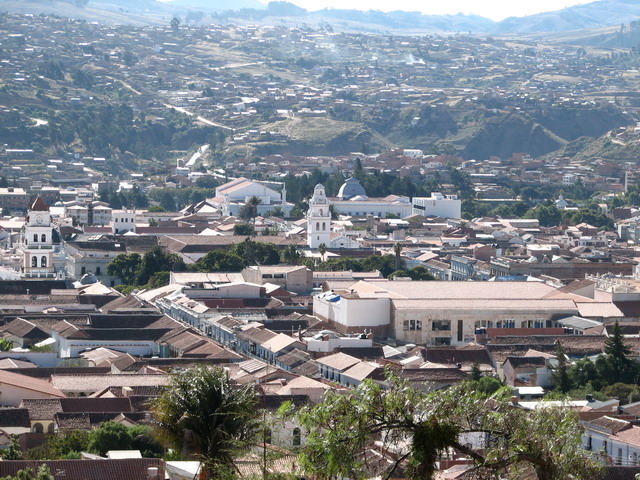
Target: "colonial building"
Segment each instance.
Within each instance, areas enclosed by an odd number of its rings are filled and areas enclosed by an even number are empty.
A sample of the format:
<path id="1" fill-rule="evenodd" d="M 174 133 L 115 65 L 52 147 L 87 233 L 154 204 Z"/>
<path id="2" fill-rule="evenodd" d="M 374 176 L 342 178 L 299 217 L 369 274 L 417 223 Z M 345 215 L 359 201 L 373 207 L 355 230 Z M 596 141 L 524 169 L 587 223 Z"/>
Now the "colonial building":
<path id="1" fill-rule="evenodd" d="M 363 217 L 370 215 L 381 218 L 388 216 L 394 216 L 403 218 L 411 215 L 412 210 L 412 206 L 409 198 L 404 196 L 390 195 L 383 198 L 369 198 L 358 179 L 352 177 L 346 180 L 340 189 L 336 198 L 331 198 L 330 203 L 333 207 L 336 213 L 344 215 Z"/>
<path id="2" fill-rule="evenodd" d="M 51 214 L 48 206 L 41 197 L 37 197 L 29 209 L 25 224 L 21 232 L 19 249 L 21 250 L 23 258 L 22 275 L 26 278 L 52 278 L 56 277 L 54 262 L 54 231 L 51 221 Z"/>
<path id="3" fill-rule="evenodd" d="M 279 206 L 287 216 L 294 205 L 286 202 L 286 189 L 283 184 L 282 192 L 277 191 L 272 188 L 261 183 L 241 177 L 224 184 L 216 188 L 216 197 L 207 200 L 209 203 L 222 211 L 223 215 L 230 216 L 238 216 L 243 206 L 246 205 L 250 198 L 256 197 L 261 201 L 257 206 L 257 211 L 258 215 L 263 215 Z"/>
<path id="4" fill-rule="evenodd" d="M 314 189 L 314 193 L 309 203 L 309 208 L 307 214 L 307 245 L 314 250 L 323 244 L 330 249 L 331 231 L 331 213 L 329 209 L 329 203 L 323 185 L 319 184 Z"/>

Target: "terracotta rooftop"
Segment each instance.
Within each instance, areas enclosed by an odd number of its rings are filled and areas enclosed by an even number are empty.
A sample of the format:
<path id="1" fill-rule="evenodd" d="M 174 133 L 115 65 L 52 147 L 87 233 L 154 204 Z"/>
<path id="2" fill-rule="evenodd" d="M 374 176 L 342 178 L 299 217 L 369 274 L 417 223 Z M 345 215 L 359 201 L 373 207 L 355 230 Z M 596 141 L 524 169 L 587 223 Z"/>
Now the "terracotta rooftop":
<path id="1" fill-rule="evenodd" d="M 49 211 L 49 207 L 45 201 L 39 196 L 38 195 L 30 207 L 29 210 L 34 211 Z"/>
<path id="2" fill-rule="evenodd" d="M 165 478 L 164 462 L 160 459 L 111 459 L 89 460 L 58 460 L 36 461 L 14 461 L 8 460 L 0 462 L 0 476 L 10 476 L 15 477 L 19 471 L 30 468 L 36 473 L 41 464 L 47 464 L 54 478 L 61 478 L 91 480 L 138 480 L 148 478 L 148 467 L 158 467 L 158 478 Z"/>

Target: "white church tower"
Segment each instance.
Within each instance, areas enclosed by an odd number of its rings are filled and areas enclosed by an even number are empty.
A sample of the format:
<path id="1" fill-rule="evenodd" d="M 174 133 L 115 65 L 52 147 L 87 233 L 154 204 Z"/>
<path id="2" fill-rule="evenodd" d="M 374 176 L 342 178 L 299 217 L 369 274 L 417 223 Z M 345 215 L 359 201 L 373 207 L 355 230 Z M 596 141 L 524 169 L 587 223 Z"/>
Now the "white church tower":
<path id="1" fill-rule="evenodd" d="M 49 207 L 42 198 L 38 196 L 28 210 L 27 220 L 21 234 L 21 241 L 20 248 L 23 254 L 23 270 L 22 275 L 26 278 L 55 278 L 55 272 L 53 258 L 54 253 L 53 230 Z"/>
<path id="2" fill-rule="evenodd" d="M 324 243 L 328 249 L 330 247 L 331 215 L 329 208 L 329 203 L 327 199 L 323 185 L 319 184 L 315 186 L 313 195 L 310 201 L 309 208 L 307 214 L 307 245 L 312 249 L 317 249 L 319 245 Z"/>

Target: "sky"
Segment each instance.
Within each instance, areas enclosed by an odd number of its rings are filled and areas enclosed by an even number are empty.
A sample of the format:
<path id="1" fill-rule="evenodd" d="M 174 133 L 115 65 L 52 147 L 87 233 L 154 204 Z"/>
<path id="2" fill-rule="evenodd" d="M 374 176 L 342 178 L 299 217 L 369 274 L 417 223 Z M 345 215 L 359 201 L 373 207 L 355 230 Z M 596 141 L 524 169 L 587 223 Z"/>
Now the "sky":
<path id="1" fill-rule="evenodd" d="M 475 14 L 498 21 L 511 16 L 523 16 L 548 11 L 557 10 L 573 5 L 588 3 L 594 0 L 395 0 L 391 1 L 387 0 L 288 0 L 292 3 L 312 11 L 319 10 L 328 7 L 344 9 L 375 10 L 387 11 L 394 10 L 419 11 L 425 14 L 434 14 L 434 15 L 463 13 L 468 14 Z"/>

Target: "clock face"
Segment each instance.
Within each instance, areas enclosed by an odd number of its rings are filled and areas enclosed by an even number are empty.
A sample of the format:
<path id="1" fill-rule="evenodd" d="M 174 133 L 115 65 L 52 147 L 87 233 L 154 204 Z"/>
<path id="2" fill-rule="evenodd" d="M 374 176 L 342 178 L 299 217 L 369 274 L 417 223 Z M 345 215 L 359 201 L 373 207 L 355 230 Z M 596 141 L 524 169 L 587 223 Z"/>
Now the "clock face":
<path id="1" fill-rule="evenodd" d="M 41 215 L 37 215 L 35 220 L 36 220 L 37 225 L 38 224 L 42 224 L 43 222 L 43 217 Z"/>

